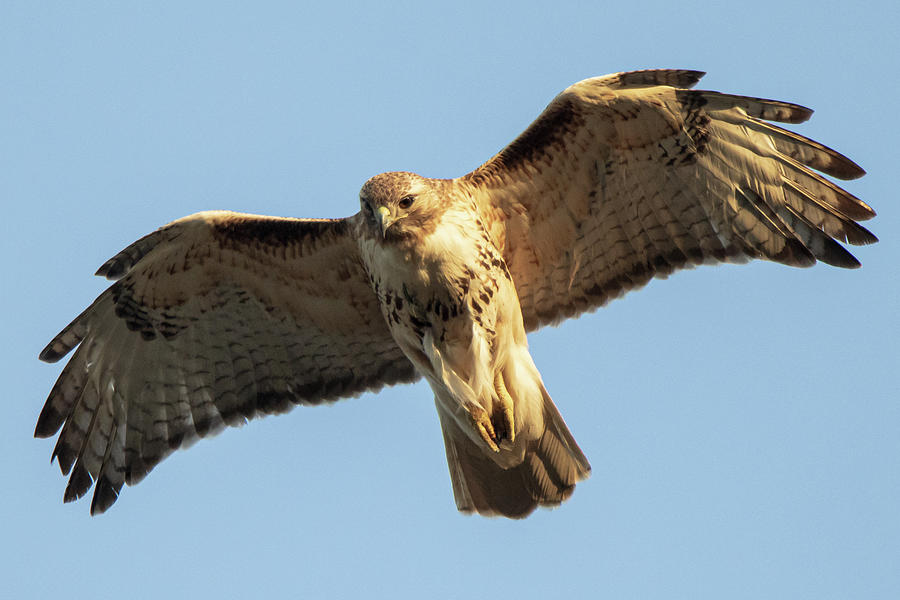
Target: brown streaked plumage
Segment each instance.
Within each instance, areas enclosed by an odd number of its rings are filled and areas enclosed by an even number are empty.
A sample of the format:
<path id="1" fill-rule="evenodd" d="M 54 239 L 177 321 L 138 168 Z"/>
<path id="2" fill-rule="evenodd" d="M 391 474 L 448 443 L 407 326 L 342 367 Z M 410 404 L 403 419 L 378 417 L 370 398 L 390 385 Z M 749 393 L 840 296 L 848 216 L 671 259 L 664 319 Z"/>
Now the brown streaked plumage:
<path id="1" fill-rule="evenodd" d="M 350 218 L 333 220 L 285 219 L 217 211 L 182 218 L 133 243 L 97 270 L 115 283 L 46 346 L 39 358 L 53 363 L 75 349 L 41 412 L 34 435 L 47 438 L 61 430 L 53 454 L 69 480 L 64 500 L 75 500 L 96 484 L 90 512 L 103 512 L 116 500 L 123 485 L 136 483 L 170 452 L 194 440 L 261 415 L 284 412 L 297 404 L 316 404 L 424 377 L 432 388 L 442 427 L 454 494 L 459 510 L 518 517 L 565 500 L 591 469 L 549 396 L 528 351 L 525 332 L 596 308 L 655 277 L 700 264 L 766 259 L 793 266 L 810 266 L 819 260 L 842 268 L 860 265 L 838 242 L 859 245 L 877 240 L 857 222 L 875 216 L 871 208 L 815 171 L 841 179 L 859 178 L 864 170 L 839 153 L 767 121 L 802 122 L 812 111 L 795 104 L 691 89 L 703 74 L 695 71 L 658 70 L 616 74 L 582 81 L 563 91 L 522 135 L 478 169 L 456 180 L 435 180 L 408 173 L 387 173 L 370 179 L 360 191 L 361 211 Z"/>

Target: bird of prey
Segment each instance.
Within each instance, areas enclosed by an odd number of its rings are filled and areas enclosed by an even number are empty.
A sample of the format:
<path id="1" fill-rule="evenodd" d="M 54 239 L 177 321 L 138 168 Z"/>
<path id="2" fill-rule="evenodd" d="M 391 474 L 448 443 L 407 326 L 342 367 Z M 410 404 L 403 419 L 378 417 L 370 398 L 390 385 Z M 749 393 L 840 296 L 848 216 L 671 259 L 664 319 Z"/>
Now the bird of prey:
<path id="1" fill-rule="evenodd" d="M 403 171 L 377 175 L 362 185 L 359 213 L 343 219 L 313 220 L 210 211 L 181 218 L 136 241 L 100 267 L 97 274 L 116 281 L 41 351 L 40 358 L 53 363 L 74 349 L 38 419 L 35 436 L 50 437 L 62 428 L 52 455 L 69 479 L 63 500 L 76 500 L 95 485 L 90 513 L 104 512 L 117 498 L 124 484 L 134 485 L 171 452 L 195 440 L 261 415 L 285 412 L 297 404 L 318 404 L 424 378 L 434 393 L 458 510 L 517 518 L 566 500 L 591 468 L 550 397 L 528 349 L 526 333 L 601 306 L 648 281 L 694 265 L 764 259 L 802 268 L 818 261 L 849 269 L 860 264 L 839 242 L 858 245 L 877 241 L 858 222 L 875 216 L 870 207 L 817 172 L 848 180 L 865 174 L 853 161 L 821 144 L 769 123 L 805 121 L 813 111 L 792 103 L 691 89 L 704 73 L 690 70 L 646 70 L 586 79 L 564 90 L 518 138 L 479 168 L 457 179 L 431 179 Z"/>

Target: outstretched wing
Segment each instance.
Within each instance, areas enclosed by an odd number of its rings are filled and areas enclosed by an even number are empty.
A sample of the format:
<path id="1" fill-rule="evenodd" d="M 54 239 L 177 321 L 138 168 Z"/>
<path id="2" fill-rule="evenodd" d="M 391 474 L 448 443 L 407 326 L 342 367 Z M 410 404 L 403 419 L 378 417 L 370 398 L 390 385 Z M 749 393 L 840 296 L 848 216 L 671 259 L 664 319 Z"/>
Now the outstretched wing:
<path id="1" fill-rule="evenodd" d="M 62 427 L 53 455 L 64 474 L 71 474 L 64 498 L 67 502 L 82 496 L 96 482 L 91 513 L 103 512 L 115 501 L 123 483 L 134 484 L 174 450 L 229 425 L 239 425 L 258 415 L 284 412 L 299 403 L 314 404 L 417 378 L 415 370 L 392 339 L 361 263 L 353 234 L 353 218 L 340 220 L 283 219 L 218 211 L 193 215 L 174 222 L 130 245 L 100 268 L 98 274 L 117 281 L 45 348 L 39 358 L 53 363 L 78 346 L 54 386 L 38 420 L 35 436 L 50 437 Z"/>
<path id="2" fill-rule="evenodd" d="M 810 266 L 818 260 L 840 267 L 856 267 L 860 263 L 838 243 L 867 244 L 878 240 L 855 221 L 873 218 L 872 208 L 812 170 L 843 179 L 859 178 L 865 171 L 844 156 L 816 142 L 766 122 L 802 123 L 813 111 L 794 104 L 690 89 L 704 73 L 693 71 L 662 70 L 624 73 L 581 81 L 562 92 L 520 137 L 481 167 L 457 181 L 477 199 L 485 220 L 503 249 L 516 286 L 528 330 L 593 309 L 657 277 L 665 277 L 679 268 L 720 261 L 739 262 L 758 257 L 794 266 Z"/>

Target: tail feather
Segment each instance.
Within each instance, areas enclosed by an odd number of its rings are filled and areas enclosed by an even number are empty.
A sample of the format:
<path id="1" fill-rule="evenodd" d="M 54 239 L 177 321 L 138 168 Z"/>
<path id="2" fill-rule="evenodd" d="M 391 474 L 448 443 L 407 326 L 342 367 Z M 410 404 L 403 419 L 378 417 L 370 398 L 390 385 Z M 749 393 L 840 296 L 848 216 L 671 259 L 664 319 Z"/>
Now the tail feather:
<path id="1" fill-rule="evenodd" d="M 545 429 L 541 437 L 527 445 L 523 462 L 505 470 L 484 450 L 473 442 L 452 418 L 439 408 L 446 452 L 456 504 L 460 511 L 470 513 L 475 512 L 486 516 L 499 515 L 511 518 L 524 518 L 539 506 L 555 507 L 570 497 L 577 482 L 590 476 L 590 466 L 549 396 L 542 387 L 544 398 L 544 413 Z"/>

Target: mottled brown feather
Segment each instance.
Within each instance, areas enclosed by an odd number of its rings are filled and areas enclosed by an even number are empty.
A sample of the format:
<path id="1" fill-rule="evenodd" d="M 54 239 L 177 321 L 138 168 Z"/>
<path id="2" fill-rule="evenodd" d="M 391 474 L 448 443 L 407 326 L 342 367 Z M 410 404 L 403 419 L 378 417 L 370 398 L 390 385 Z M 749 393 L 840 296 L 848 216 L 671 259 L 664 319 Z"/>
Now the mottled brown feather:
<path id="1" fill-rule="evenodd" d="M 522 135 L 482 166 L 457 181 L 479 205 L 515 281 L 526 326 L 529 330 L 591 310 L 657 277 L 664 277 L 679 269 L 715 262 L 742 262 L 756 257 L 795 266 L 809 266 L 818 260 L 842 267 L 858 267 L 856 259 L 834 240 L 862 245 L 877 238 L 854 221 L 874 217 L 872 208 L 811 169 L 848 180 L 865 172 L 851 160 L 819 143 L 765 122 L 771 120 L 795 123 L 807 120 L 813 111 L 793 103 L 684 88 L 692 86 L 703 73 L 693 71 L 645 71 L 594 78 L 575 84 L 560 94 Z"/>
<path id="2" fill-rule="evenodd" d="M 38 419 L 35 436 L 50 437 L 62 428 L 54 453 L 64 474 L 71 474 L 64 500 L 81 498 L 96 480 L 92 513 L 105 511 L 117 498 L 123 485 L 136 483 L 172 451 L 230 425 L 239 425 L 257 416 L 284 412 L 299 403 L 318 404 L 419 377 L 390 335 L 357 253 L 352 220 L 316 220 L 282 219 L 213 211 L 181 219 L 137 241 L 104 264 L 97 273 L 117 281 L 45 347 L 40 358 L 54 362 L 76 347 L 75 354 L 61 374 Z"/>

